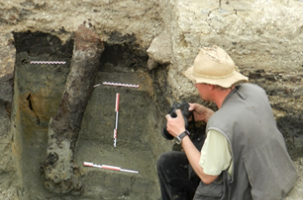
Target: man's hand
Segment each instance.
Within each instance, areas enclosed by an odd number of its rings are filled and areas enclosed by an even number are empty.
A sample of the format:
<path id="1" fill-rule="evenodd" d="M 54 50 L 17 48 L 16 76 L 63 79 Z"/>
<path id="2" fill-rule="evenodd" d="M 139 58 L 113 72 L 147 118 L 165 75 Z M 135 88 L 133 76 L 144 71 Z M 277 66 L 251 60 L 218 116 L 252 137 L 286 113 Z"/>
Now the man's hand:
<path id="1" fill-rule="evenodd" d="M 185 122 L 180 109 L 179 109 L 177 110 L 176 111 L 177 116 L 176 118 L 172 118 L 169 113 L 166 115 L 167 123 L 167 131 L 174 137 L 178 136 L 180 134 L 185 131 Z"/>
<path id="2" fill-rule="evenodd" d="M 190 163 L 192 167 L 196 173 L 205 184 L 209 184 L 213 182 L 218 176 L 214 176 L 205 174 L 202 167 L 199 165 L 199 161 L 201 156 L 200 151 L 198 151 L 196 147 L 193 144 L 189 137 L 186 137 L 183 139 L 182 146 Z M 180 109 L 179 109 L 177 110 L 176 111 L 177 116 L 176 118 L 172 118 L 169 113 L 166 115 L 167 123 L 167 131 L 174 137 L 178 136 L 180 134 L 185 131 L 185 123 Z M 190 104 L 190 106 L 189 111 L 191 108 L 196 112 L 197 116 L 200 116 L 204 119 L 208 117 L 209 120 L 209 118 L 214 112 L 210 109 L 198 104 Z"/>
<path id="3" fill-rule="evenodd" d="M 209 119 L 214 113 L 214 111 L 204 106 L 197 103 L 189 103 L 190 107 L 189 106 L 189 111 L 193 111 L 194 117 L 196 122 L 197 121 L 203 121 L 207 123 Z"/>

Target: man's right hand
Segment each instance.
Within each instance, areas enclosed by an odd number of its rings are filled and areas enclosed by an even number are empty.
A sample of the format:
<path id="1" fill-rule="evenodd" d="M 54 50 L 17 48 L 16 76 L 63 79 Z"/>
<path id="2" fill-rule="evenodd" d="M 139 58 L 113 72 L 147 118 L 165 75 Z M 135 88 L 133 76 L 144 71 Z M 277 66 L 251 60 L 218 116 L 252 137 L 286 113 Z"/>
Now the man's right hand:
<path id="1" fill-rule="evenodd" d="M 194 115 L 195 121 L 203 121 L 207 123 L 210 117 L 213 115 L 214 111 L 204 106 L 197 103 L 189 103 L 190 107 L 189 106 L 189 111 L 192 111 Z"/>

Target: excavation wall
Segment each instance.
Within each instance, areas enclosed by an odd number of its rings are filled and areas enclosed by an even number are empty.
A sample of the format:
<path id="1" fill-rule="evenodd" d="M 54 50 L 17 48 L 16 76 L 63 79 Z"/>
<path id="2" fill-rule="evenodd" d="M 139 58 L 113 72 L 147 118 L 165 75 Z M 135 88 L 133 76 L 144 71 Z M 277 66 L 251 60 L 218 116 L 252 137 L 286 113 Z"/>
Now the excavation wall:
<path id="1" fill-rule="evenodd" d="M 286 199 L 303 199 L 302 161 L 303 153 L 303 2 L 299 0 L 255 0 L 244 2 L 235 1 L 159 0 L 148 1 L 142 0 L 108 0 L 96 1 L 90 0 L 60 1 L 50 0 L 13 0 L 0 4 L 0 109 L 0 152 L 2 156 L 0 163 L 0 199 L 130 199 L 159 199 L 160 197 L 155 166 L 158 155 L 172 148 L 173 143 L 162 138 L 160 134 L 165 122 L 164 115 L 174 101 L 200 102 L 213 108 L 215 106 L 201 101 L 192 83 L 183 76 L 183 71 L 191 65 L 200 47 L 215 44 L 224 48 L 231 56 L 242 73 L 249 77 L 250 81 L 263 87 L 267 92 L 277 124 L 285 139 L 290 154 L 299 172 L 299 181 Z M 75 32 L 80 24 L 92 28 L 104 42 L 105 50 L 102 55 L 95 82 L 99 87 L 94 88 L 83 118 L 75 153 L 75 165 L 80 171 L 82 186 L 78 191 L 62 195 L 53 193 L 45 189 L 40 163 L 45 160 L 47 145 L 47 132 L 49 120 L 56 113 L 70 68 Z M 133 174 L 83 167 L 84 161 L 118 166 L 124 168 L 138 170 L 140 174 Z M 115 117 L 115 93 L 121 93 L 117 147 L 113 147 L 113 133 Z M 67 61 L 65 65 L 29 65 L 30 60 L 60 60 Z M 102 85 L 103 81 L 123 82 L 140 85 L 140 88 L 127 88 Z"/>

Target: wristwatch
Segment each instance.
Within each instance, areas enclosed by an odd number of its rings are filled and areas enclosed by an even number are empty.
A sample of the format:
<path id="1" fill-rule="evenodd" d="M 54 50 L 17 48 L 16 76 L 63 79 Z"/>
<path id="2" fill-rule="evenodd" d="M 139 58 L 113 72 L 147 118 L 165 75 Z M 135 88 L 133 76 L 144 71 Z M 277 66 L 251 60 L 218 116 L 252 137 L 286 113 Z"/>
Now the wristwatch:
<path id="1" fill-rule="evenodd" d="M 189 136 L 190 135 L 189 131 L 186 130 L 179 135 L 174 138 L 174 139 L 176 143 L 177 144 L 181 144 L 182 139 L 186 136 L 188 135 Z"/>

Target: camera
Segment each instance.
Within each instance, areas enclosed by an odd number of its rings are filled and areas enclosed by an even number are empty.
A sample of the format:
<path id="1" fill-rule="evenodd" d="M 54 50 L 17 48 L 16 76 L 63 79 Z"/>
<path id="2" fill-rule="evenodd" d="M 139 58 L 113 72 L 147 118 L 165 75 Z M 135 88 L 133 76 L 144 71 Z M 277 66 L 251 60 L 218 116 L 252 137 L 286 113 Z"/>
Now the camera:
<path id="1" fill-rule="evenodd" d="M 189 111 L 189 109 L 190 105 L 186 102 L 179 103 L 175 102 L 171 107 L 169 110 L 168 115 L 169 113 L 172 118 L 176 118 L 177 117 L 176 110 L 180 109 L 185 122 L 185 128 L 189 127 L 188 126 L 188 118 L 192 115 L 192 111 Z M 163 137 L 168 140 L 172 140 L 173 138 L 173 137 L 167 130 L 166 126 L 165 126 L 162 132 Z"/>

